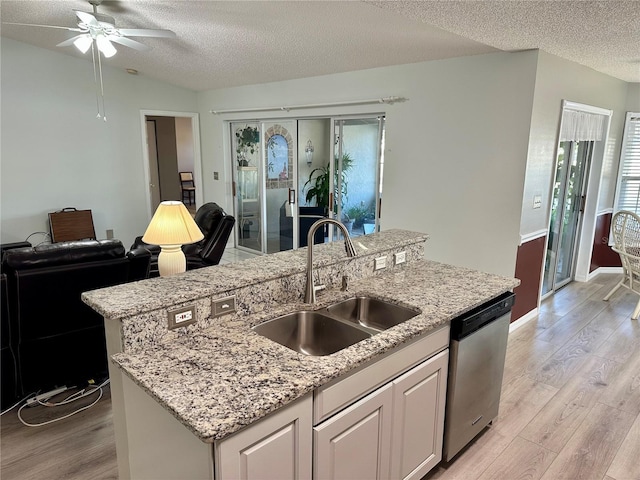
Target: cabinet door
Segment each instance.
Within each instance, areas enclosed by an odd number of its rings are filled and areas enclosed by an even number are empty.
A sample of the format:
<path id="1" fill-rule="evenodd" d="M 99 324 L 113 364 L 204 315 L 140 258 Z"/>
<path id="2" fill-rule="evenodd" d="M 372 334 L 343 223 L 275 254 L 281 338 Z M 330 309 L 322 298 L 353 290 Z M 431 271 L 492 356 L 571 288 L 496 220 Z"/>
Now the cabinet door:
<path id="1" fill-rule="evenodd" d="M 448 362 L 448 349 L 410 370 L 393 381 L 393 397 L 394 411 L 392 441 L 393 447 L 391 458 L 391 477 L 398 479 L 419 479 L 436 465 L 442 459 L 443 434 Z"/>
<path id="2" fill-rule="evenodd" d="M 302 399 L 268 416 L 217 444 L 216 473 L 216 480 L 244 479 L 249 480 L 282 480 L 311 479 L 312 457 L 312 395 L 310 394 Z"/>
<path id="3" fill-rule="evenodd" d="M 389 478 L 389 455 L 391 444 L 392 396 L 392 385 L 387 384 L 314 428 L 314 479 L 353 480 L 361 479 L 372 480 Z"/>

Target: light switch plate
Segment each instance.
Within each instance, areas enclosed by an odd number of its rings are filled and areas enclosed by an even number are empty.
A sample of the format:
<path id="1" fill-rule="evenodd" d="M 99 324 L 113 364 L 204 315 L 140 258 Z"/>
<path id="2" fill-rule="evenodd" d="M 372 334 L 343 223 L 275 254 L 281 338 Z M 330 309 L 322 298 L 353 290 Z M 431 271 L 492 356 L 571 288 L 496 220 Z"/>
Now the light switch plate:
<path id="1" fill-rule="evenodd" d="M 541 208 L 542 204 L 542 196 L 540 195 L 534 195 L 533 202 L 533 209 Z"/>
<path id="2" fill-rule="evenodd" d="M 168 311 L 168 327 L 170 331 L 179 327 L 183 327 L 192 324 L 196 322 L 196 304 L 191 305 L 171 310 Z"/>
<path id="3" fill-rule="evenodd" d="M 236 299 L 235 295 L 224 297 L 225 298 L 217 299 L 212 301 L 212 316 L 213 318 L 221 316 L 227 314 L 232 313 L 236 311 Z"/>

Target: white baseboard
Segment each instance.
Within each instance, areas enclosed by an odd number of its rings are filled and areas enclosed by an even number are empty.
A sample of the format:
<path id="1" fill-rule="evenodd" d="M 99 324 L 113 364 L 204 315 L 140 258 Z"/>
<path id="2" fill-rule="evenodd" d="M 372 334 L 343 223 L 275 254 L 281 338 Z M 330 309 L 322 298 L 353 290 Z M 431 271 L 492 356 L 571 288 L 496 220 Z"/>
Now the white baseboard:
<path id="1" fill-rule="evenodd" d="M 534 318 L 538 316 L 538 308 L 535 308 L 515 321 L 510 324 L 509 329 L 509 334 L 522 326 Z"/>
<path id="2" fill-rule="evenodd" d="M 589 274 L 587 281 L 591 280 L 600 274 L 623 274 L 623 270 L 622 267 L 600 267 L 595 270 Z"/>

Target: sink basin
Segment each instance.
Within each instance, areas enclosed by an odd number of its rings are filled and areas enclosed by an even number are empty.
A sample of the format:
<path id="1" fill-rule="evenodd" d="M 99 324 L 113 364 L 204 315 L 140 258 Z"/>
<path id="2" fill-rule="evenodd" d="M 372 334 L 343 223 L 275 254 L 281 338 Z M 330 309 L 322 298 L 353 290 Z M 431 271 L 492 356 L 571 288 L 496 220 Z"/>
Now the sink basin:
<path id="1" fill-rule="evenodd" d="M 375 298 L 363 296 L 359 296 L 337 303 L 326 308 L 330 315 L 373 329 L 380 331 L 385 330 L 416 316 L 419 312 L 415 310 L 394 304 Z"/>
<path id="2" fill-rule="evenodd" d="M 365 339 L 369 338 L 371 334 L 347 323 L 342 322 L 317 311 L 300 311 L 282 316 L 253 327 L 255 332 L 293 350 L 306 355 L 319 356 L 331 354 Z"/>

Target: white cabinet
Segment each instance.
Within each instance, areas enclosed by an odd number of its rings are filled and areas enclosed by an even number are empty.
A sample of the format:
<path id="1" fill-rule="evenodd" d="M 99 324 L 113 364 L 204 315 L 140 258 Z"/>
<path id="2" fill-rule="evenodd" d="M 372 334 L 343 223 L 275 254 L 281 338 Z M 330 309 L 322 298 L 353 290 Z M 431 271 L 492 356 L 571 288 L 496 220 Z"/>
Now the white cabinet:
<path id="1" fill-rule="evenodd" d="M 447 349 L 399 377 L 393 381 L 393 403 L 394 407 L 391 461 L 391 479 L 419 479 L 440 462 L 442 456 L 443 434 L 448 362 L 448 351 Z"/>
<path id="2" fill-rule="evenodd" d="M 212 445 L 201 441 L 138 386 L 126 377 L 122 377 L 123 393 L 127 407 L 127 442 L 128 462 L 121 476 L 125 478 L 142 479 L 264 480 L 387 479 L 419 479 L 441 460 L 447 373 L 449 331 L 447 327 L 395 349 L 383 357 L 323 386 Z"/>
<path id="3" fill-rule="evenodd" d="M 338 414 L 314 428 L 314 478 L 326 480 L 354 480 L 358 479 L 377 480 L 389 478 L 389 454 L 391 445 L 392 395 L 392 385 L 387 384 L 357 402 Z"/>
<path id="4" fill-rule="evenodd" d="M 335 415 L 314 427 L 314 478 L 318 480 L 333 479 L 420 479 L 442 459 L 443 435 L 448 363 L 448 350 L 444 350 L 407 371 Z M 340 389 L 340 382 L 334 387 Z"/>
<path id="5" fill-rule="evenodd" d="M 215 478 L 225 480 L 245 479 L 250 480 L 291 480 L 311 478 L 312 459 L 312 395 L 307 396 L 283 408 L 216 444 L 215 471 Z"/>

